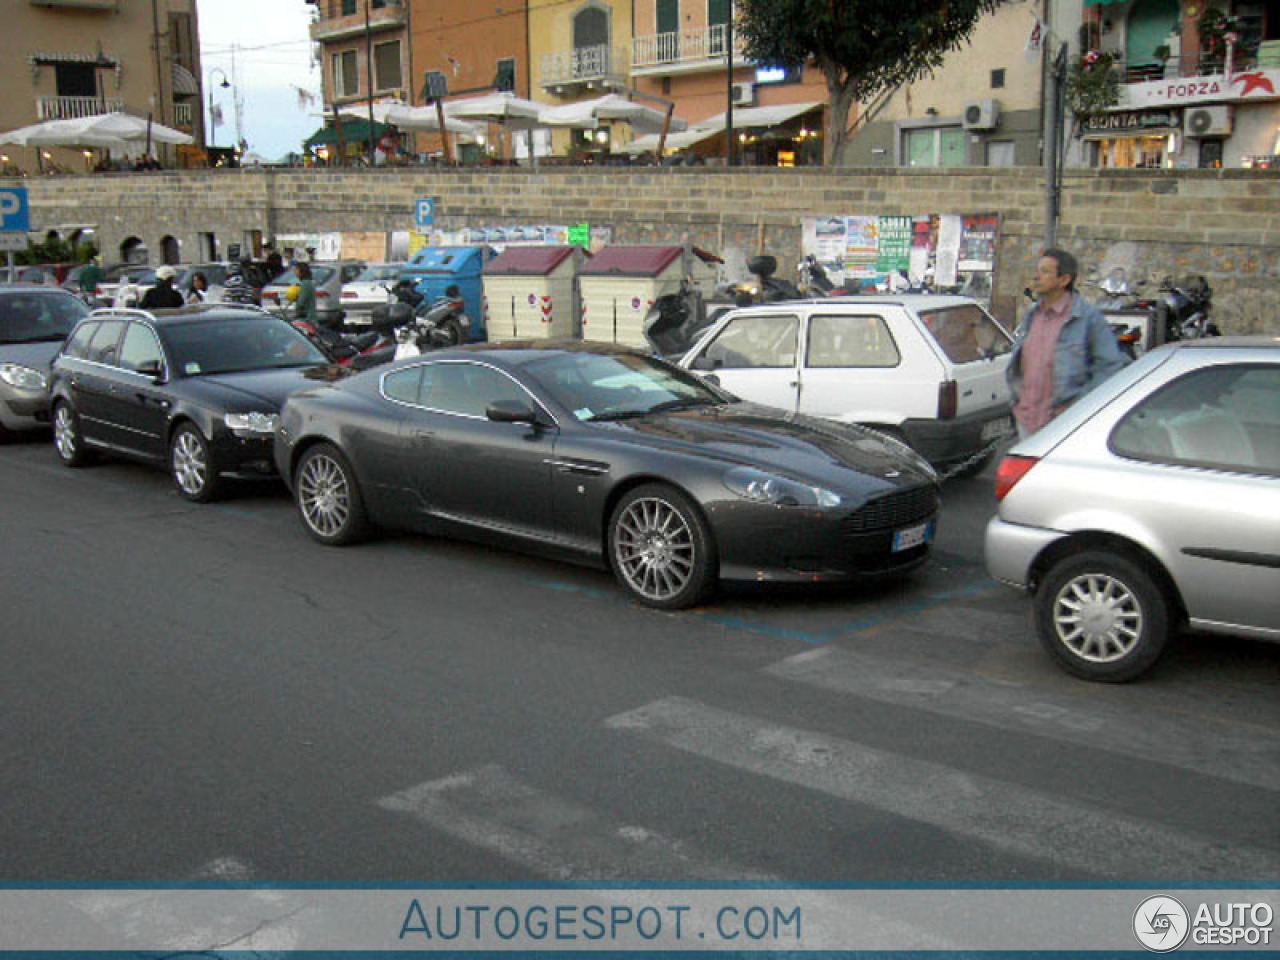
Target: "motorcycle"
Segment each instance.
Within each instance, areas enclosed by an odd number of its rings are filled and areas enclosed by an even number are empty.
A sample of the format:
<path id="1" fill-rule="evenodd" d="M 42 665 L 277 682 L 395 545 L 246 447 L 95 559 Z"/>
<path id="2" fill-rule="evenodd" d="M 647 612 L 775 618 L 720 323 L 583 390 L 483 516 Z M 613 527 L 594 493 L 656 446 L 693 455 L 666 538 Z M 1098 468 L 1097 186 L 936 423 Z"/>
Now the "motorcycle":
<path id="1" fill-rule="evenodd" d="M 1162 296 L 1156 307 L 1158 318 L 1158 327 L 1167 340 L 1186 340 L 1220 336 L 1220 330 L 1209 318 L 1213 290 L 1202 275 L 1189 275 L 1177 283 L 1167 277 L 1161 288 Z"/>
<path id="2" fill-rule="evenodd" d="M 345 334 L 321 325 L 314 325 L 304 320 L 292 318 L 289 322 L 313 341 L 337 364 L 356 370 L 363 370 L 389 361 L 393 358 L 395 342 L 392 328 L 375 320 L 371 331 L 359 334 Z"/>
<path id="3" fill-rule="evenodd" d="M 1157 317 L 1157 304 L 1155 300 L 1141 296 L 1130 284 L 1123 268 L 1116 268 L 1097 285 L 1104 295 L 1099 299 L 1096 305 L 1111 327 L 1121 351 L 1130 361 L 1163 341 L 1162 332 L 1164 328 Z M 1140 291 L 1143 284 L 1139 282 L 1137 286 Z"/>
<path id="4" fill-rule="evenodd" d="M 850 295 L 859 292 L 856 282 L 853 288 L 847 285 L 837 286 L 830 278 L 825 268 L 814 255 L 808 253 L 797 267 L 799 278 L 799 288 L 805 298 L 812 299 Z"/>
<path id="5" fill-rule="evenodd" d="M 668 360 L 677 360 L 685 354 L 708 328 L 716 322 L 722 314 L 734 308 L 735 304 L 722 301 L 706 302 L 695 286 L 686 279 L 682 282 L 680 292 L 660 296 L 650 308 L 643 323 L 644 336 L 655 354 Z"/>
<path id="6" fill-rule="evenodd" d="M 465 313 L 463 300 L 453 287 L 443 295 L 427 305 L 423 296 L 416 290 L 388 308 L 389 320 L 395 327 L 394 359 L 417 356 L 431 350 L 456 346 L 468 341 L 470 332 L 470 319 Z M 375 309 L 373 322 L 377 323 L 379 310 Z"/>

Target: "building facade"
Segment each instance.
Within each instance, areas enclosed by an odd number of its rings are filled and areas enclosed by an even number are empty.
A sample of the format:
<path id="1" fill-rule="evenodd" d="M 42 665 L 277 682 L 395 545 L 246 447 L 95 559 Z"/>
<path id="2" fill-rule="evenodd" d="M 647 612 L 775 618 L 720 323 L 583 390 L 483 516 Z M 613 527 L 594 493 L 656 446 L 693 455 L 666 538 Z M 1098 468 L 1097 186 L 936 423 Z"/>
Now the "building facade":
<path id="1" fill-rule="evenodd" d="M 155 4 L 115 0 L 7 0 L 5 30 L 0 33 L 0 82 L 7 94 L 0 101 L 0 130 L 8 130 L 48 120 L 88 116 L 121 110 L 181 130 L 203 143 L 204 122 L 196 0 L 156 0 Z M 103 160 L 99 152 L 49 147 L 39 149 L 11 145 L 0 147 L 0 169 L 10 173 L 34 173 L 47 169 L 82 172 Z M 155 151 L 171 163 L 180 159 L 177 150 L 162 147 Z"/>

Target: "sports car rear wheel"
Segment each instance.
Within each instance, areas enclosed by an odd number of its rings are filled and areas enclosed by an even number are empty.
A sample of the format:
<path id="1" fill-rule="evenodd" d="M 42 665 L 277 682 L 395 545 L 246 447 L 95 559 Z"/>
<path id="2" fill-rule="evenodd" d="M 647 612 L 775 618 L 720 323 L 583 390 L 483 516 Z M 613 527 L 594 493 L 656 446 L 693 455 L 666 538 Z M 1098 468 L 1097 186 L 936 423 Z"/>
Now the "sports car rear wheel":
<path id="1" fill-rule="evenodd" d="M 325 443 L 313 447 L 306 451 L 296 468 L 294 485 L 296 500 L 304 527 L 315 540 L 328 545 L 344 545 L 362 538 L 368 531 L 368 523 L 354 472 L 344 455 L 333 445 Z"/>
<path id="2" fill-rule="evenodd" d="M 650 484 L 635 488 L 624 496 L 613 512 L 609 528 L 609 552 L 616 577 L 635 599 L 646 605 L 664 609 L 679 609 L 694 605 L 706 597 L 715 582 L 718 568 L 714 541 L 700 513 L 685 495 L 666 485 Z"/>

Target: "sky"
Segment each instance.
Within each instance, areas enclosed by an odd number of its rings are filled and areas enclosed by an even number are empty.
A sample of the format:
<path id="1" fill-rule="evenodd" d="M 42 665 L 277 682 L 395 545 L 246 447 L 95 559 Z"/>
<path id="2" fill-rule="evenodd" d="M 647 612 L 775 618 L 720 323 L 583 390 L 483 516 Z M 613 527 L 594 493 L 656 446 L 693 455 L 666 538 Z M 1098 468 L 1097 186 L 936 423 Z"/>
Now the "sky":
<path id="1" fill-rule="evenodd" d="M 223 123 L 213 132 L 212 145 L 231 146 L 236 137 L 232 91 L 238 90 L 242 103 L 241 130 L 250 150 L 273 162 L 282 159 L 286 153 L 300 151 L 301 142 L 322 124 L 321 78 L 319 68 L 312 65 L 312 46 L 308 32 L 312 8 L 302 0 L 197 0 L 206 107 L 211 90 L 214 105 L 222 109 Z M 301 104 L 298 89 L 310 92 L 315 98 L 310 104 Z M 223 72 L 234 85 L 233 89 L 222 89 Z"/>

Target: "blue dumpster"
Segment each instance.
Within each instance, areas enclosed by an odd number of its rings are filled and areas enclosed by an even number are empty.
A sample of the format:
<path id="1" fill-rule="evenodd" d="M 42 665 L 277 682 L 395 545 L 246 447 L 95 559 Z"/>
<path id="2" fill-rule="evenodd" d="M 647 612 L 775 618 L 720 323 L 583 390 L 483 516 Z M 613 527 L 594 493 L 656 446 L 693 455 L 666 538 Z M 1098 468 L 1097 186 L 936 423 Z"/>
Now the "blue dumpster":
<path id="1" fill-rule="evenodd" d="M 471 321 L 471 341 L 487 340 L 487 318 L 484 300 L 482 274 L 484 265 L 496 254 L 492 247 L 485 246 L 462 247 L 427 247 L 420 250 L 406 263 L 400 274 L 401 279 L 409 279 L 429 302 L 445 295 L 448 286 L 456 284 L 461 292 L 467 314 Z"/>

